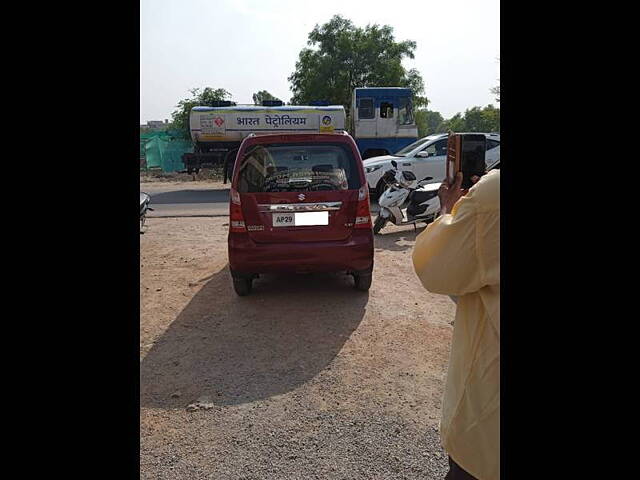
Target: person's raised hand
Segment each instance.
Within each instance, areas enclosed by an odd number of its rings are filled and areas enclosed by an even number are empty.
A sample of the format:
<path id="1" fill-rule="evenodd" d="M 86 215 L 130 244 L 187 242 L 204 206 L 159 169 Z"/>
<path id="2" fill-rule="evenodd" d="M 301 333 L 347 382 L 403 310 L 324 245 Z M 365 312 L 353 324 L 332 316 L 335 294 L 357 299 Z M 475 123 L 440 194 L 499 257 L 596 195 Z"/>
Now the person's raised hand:
<path id="1" fill-rule="evenodd" d="M 463 176 L 462 172 L 457 172 L 454 184 L 449 186 L 448 179 L 445 179 L 438 190 L 438 195 L 441 207 L 441 215 L 444 215 L 448 213 L 452 210 L 454 204 L 458 201 L 460 197 L 467 193 L 467 190 L 463 190 L 461 187 Z"/>

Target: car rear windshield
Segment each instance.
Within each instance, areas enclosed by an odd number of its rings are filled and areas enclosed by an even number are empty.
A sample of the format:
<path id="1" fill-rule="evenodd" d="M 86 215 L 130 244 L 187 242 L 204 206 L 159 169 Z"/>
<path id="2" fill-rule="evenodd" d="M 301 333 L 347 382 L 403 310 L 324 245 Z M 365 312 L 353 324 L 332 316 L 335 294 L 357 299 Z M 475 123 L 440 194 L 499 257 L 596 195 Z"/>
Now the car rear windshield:
<path id="1" fill-rule="evenodd" d="M 334 191 L 360 188 L 360 177 L 355 158 L 350 150 L 343 145 L 333 144 L 312 145 L 306 144 L 271 144 L 267 145 L 255 145 L 248 150 L 241 161 L 238 177 L 237 190 L 241 193 L 257 193 L 303 191 Z"/>

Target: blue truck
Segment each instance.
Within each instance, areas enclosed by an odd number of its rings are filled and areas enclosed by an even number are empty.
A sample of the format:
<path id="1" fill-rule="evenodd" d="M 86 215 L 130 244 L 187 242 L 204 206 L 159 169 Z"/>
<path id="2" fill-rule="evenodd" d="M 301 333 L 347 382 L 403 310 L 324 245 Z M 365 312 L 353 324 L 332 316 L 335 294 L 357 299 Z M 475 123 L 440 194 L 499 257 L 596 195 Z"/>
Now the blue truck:
<path id="1" fill-rule="evenodd" d="M 362 88 L 355 88 L 352 99 L 349 130 L 355 140 L 363 159 L 378 156 L 391 154 L 412 143 L 418 139 L 418 132 L 414 115 L 411 89 L 399 87 L 366 87 Z"/>
<path id="2" fill-rule="evenodd" d="M 190 129 L 194 147 L 193 153 L 185 153 L 182 157 L 186 172 L 197 172 L 204 166 L 224 165 L 224 178 L 226 184 L 228 166 L 232 165 L 242 139 L 251 132 L 263 131 L 300 132 L 308 131 L 341 130 L 346 128 L 355 140 L 363 159 L 394 153 L 417 140 L 418 132 L 414 115 L 411 89 L 399 87 L 363 87 L 354 89 L 349 122 L 345 126 L 345 108 L 338 105 L 329 105 L 328 101 L 318 100 L 307 106 L 284 106 L 282 101 L 265 101 L 262 106 L 237 105 L 229 101 L 218 101 L 212 106 L 195 106 L 190 113 Z M 326 125 L 318 123 L 321 119 L 330 121 Z M 251 118 L 235 118 L 242 114 Z M 279 123 L 272 123 L 272 117 Z M 300 120 L 300 116 L 309 118 Z"/>

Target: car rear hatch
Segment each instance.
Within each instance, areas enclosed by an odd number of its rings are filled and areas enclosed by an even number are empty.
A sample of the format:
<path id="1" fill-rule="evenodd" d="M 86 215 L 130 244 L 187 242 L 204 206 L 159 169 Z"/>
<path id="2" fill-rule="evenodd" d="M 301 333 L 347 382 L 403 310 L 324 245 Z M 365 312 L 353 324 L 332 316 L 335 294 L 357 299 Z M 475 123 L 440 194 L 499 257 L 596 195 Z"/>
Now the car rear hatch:
<path id="1" fill-rule="evenodd" d="M 351 149 L 345 144 L 309 143 L 295 144 L 267 144 L 250 147 L 241 162 L 235 187 L 238 192 L 248 235 L 254 241 L 260 243 L 280 243 L 336 241 L 347 239 L 351 234 L 354 227 L 361 190 L 361 165 L 357 164 Z"/>

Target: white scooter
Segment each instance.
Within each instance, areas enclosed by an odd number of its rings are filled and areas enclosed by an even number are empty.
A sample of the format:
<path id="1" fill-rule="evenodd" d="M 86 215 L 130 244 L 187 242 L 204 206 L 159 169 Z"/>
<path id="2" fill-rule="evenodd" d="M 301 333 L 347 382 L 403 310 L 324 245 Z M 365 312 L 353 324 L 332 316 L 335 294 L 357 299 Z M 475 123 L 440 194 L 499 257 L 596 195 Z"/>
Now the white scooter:
<path id="1" fill-rule="evenodd" d="M 413 224 L 415 229 L 417 222 L 431 223 L 437 215 L 440 209 L 440 204 L 437 191 L 442 183 L 426 183 L 434 177 L 426 177 L 418 182 L 414 173 L 410 171 L 397 171 L 397 163 L 393 159 L 392 164 L 394 168 L 387 171 L 383 177 L 388 187 L 378 199 L 380 210 L 373 227 L 373 233 L 378 234 L 390 220 L 395 225 Z"/>

